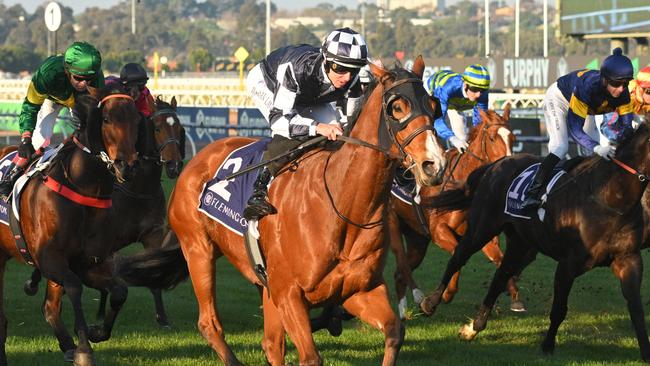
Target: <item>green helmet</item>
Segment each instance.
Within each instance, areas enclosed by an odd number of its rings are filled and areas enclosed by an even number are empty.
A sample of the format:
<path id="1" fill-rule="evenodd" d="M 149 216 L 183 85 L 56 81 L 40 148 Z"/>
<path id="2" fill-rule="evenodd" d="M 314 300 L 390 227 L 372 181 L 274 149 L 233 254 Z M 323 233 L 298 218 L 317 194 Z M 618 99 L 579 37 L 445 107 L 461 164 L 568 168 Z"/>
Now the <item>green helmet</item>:
<path id="1" fill-rule="evenodd" d="M 64 57 L 64 65 L 66 70 L 73 74 L 83 76 L 92 76 L 99 72 L 101 67 L 101 56 L 98 50 L 92 45 L 86 42 L 74 42 L 66 51 Z"/>
<path id="2" fill-rule="evenodd" d="M 483 66 L 479 64 L 474 64 L 467 67 L 462 75 L 462 78 L 468 85 L 482 89 L 489 89 L 490 85 L 490 78 L 489 71 Z"/>

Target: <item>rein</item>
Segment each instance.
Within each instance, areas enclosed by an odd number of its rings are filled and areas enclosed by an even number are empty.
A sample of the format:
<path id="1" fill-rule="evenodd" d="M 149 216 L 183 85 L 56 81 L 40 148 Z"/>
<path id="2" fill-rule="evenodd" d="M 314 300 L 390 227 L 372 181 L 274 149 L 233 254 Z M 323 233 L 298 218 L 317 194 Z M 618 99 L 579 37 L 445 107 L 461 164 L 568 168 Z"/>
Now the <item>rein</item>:
<path id="1" fill-rule="evenodd" d="M 645 182 L 649 180 L 650 179 L 648 176 L 629 166 L 617 159 L 612 157 L 612 161 L 625 170 L 630 173 L 636 176 L 640 182 Z"/>

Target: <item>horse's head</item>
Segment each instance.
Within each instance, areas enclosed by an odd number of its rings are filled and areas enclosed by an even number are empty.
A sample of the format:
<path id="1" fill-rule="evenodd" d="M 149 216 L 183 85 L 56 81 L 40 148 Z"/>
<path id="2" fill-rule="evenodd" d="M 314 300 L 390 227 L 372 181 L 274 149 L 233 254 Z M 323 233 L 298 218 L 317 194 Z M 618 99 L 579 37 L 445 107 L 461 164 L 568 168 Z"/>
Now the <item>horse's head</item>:
<path id="1" fill-rule="evenodd" d="M 147 128 L 153 128 L 153 138 L 155 142 L 156 152 L 158 156 L 159 162 L 165 166 L 167 176 L 172 179 L 178 177 L 183 165 L 185 138 L 185 131 L 181 125 L 176 112 L 177 103 L 175 97 L 172 98 L 171 103 L 167 103 L 158 97 L 155 101 L 154 112 L 147 121 L 148 125 Z"/>
<path id="2" fill-rule="evenodd" d="M 513 147 L 515 140 L 515 136 L 509 128 L 510 103 L 504 109 L 503 116 L 492 110 L 487 111 L 479 110 L 482 121 L 479 125 L 475 126 L 470 133 L 468 150 L 471 155 L 486 163 L 495 161 L 505 156 L 511 156 Z"/>
<path id="3" fill-rule="evenodd" d="M 422 75 L 424 68 L 423 58 L 419 56 L 415 61 L 412 72 L 399 68 L 389 71 L 370 63 L 370 69 L 381 87 L 375 89 L 375 93 L 381 92 L 382 111 L 379 138 L 381 146 L 390 145 L 391 151 L 401 156 L 411 168 L 418 183 L 423 186 L 434 185 L 441 182 L 445 164 L 444 150 L 438 142 L 433 128 L 434 114 L 437 106 L 435 100 L 428 95 L 422 83 Z"/>
<path id="4" fill-rule="evenodd" d="M 88 94 L 80 96 L 78 105 L 81 111 L 80 115 L 82 122 L 80 129 L 80 133 L 92 154 L 96 155 L 105 162 L 119 181 L 126 180 L 137 162 L 137 153 L 135 147 L 139 123 L 142 117 L 136 108 L 133 100 L 121 86 L 112 86 L 100 89 L 88 87 Z M 90 101 L 84 101 L 87 97 Z"/>

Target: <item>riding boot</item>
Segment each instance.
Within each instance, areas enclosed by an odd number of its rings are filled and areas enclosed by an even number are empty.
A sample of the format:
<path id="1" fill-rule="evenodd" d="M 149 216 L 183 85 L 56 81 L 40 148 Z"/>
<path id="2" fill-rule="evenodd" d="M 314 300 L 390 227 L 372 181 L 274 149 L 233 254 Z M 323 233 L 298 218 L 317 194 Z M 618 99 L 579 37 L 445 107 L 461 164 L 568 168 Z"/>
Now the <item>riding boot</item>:
<path id="1" fill-rule="evenodd" d="M 23 168 L 19 167 L 14 164 L 12 164 L 11 170 L 4 176 L 0 182 L 0 197 L 4 198 L 8 197 L 11 193 L 13 187 L 18 178 L 23 174 Z"/>
<path id="2" fill-rule="evenodd" d="M 542 162 L 533 179 L 533 181 L 526 191 L 526 198 L 522 204 L 522 209 L 530 209 L 537 208 L 542 203 L 541 199 L 544 193 L 546 185 L 552 176 L 554 166 L 561 160 L 558 156 L 550 153 Z"/>
<path id="3" fill-rule="evenodd" d="M 267 215 L 277 213 L 276 208 L 267 201 L 267 186 L 272 177 L 271 173 L 266 165 L 260 172 L 254 184 L 254 190 L 247 203 L 247 206 L 244 210 L 243 215 L 246 220 L 258 220 Z"/>

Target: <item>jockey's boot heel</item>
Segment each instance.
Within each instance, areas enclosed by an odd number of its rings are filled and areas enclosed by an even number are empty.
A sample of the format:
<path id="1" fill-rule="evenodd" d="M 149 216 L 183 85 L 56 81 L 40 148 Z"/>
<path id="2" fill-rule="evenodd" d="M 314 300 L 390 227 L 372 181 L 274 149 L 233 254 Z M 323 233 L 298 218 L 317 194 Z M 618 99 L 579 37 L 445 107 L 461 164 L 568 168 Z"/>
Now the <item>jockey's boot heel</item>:
<path id="1" fill-rule="evenodd" d="M 0 197 L 6 200 L 7 197 L 11 194 L 13 186 L 17 180 L 23 173 L 23 169 L 19 167 L 14 164 L 12 164 L 11 170 L 4 176 L 0 182 Z"/>
<path id="2" fill-rule="evenodd" d="M 264 167 L 260 172 L 254 184 L 254 190 L 251 196 L 247 202 L 247 206 L 244 210 L 243 215 L 246 220 L 258 220 L 267 215 L 277 213 L 276 208 L 267 201 L 267 186 L 272 177 L 271 173 L 267 167 Z"/>
<path id="3" fill-rule="evenodd" d="M 526 198 L 522 204 L 522 209 L 526 210 L 538 208 L 541 204 L 541 199 L 545 191 L 545 187 L 552 176 L 553 169 L 560 160 L 560 158 L 550 152 L 547 157 L 542 162 L 533 179 L 533 181 L 526 191 Z"/>

